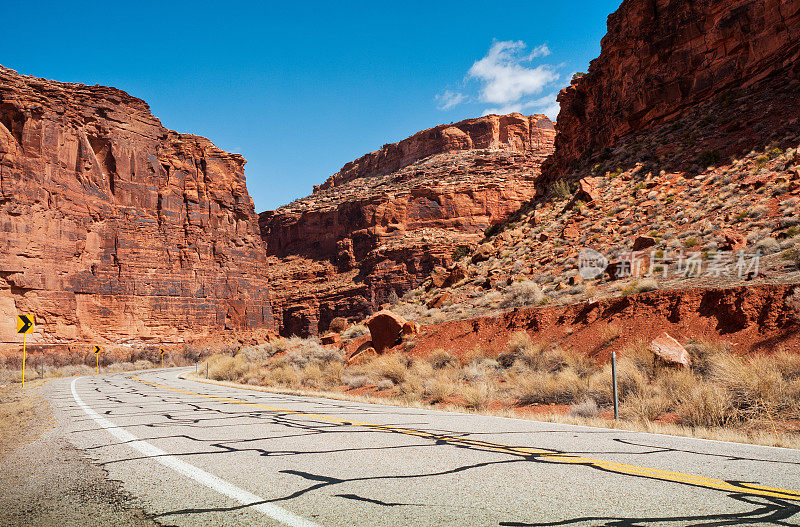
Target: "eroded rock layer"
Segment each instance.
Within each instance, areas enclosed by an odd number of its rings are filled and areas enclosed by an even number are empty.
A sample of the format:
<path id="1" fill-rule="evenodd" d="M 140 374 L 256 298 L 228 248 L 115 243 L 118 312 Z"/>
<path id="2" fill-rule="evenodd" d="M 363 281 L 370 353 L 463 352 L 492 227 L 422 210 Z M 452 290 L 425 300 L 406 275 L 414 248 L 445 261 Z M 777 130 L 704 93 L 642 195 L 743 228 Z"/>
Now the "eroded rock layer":
<path id="1" fill-rule="evenodd" d="M 0 330 L 0 341 L 14 341 L 14 318 L 17 312 L 35 313 L 37 322 L 36 342 L 106 341 L 123 342 L 179 342 L 221 335 L 231 331 L 262 332 L 273 327 L 264 272 L 265 258 L 252 201 L 246 189 L 242 156 L 222 151 L 205 138 L 168 131 L 151 113 L 146 103 L 114 88 L 55 82 L 21 75 L 0 66 Z"/>
<path id="2" fill-rule="evenodd" d="M 561 104 L 555 154 L 544 170 L 546 178 L 551 179 L 565 174 L 579 162 L 617 145 L 621 138 L 667 123 L 706 101 L 716 100 L 723 109 L 738 100 L 756 97 L 771 101 L 771 105 L 756 105 L 739 113 L 737 119 L 718 124 L 717 134 L 732 136 L 752 120 L 786 112 L 773 109 L 792 105 L 800 82 L 800 0 L 703 0 L 688 2 L 681 0 L 625 0 L 617 11 L 608 17 L 608 32 L 602 41 L 602 54 L 591 63 L 587 74 L 574 80 L 558 97 Z M 771 135 L 781 134 L 786 121 L 777 120 L 765 122 L 744 134 L 764 145 Z M 742 154 L 754 145 L 746 141 L 722 145 L 721 154 Z M 695 142 L 702 142 L 704 137 L 694 137 Z M 717 118 L 712 112 L 708 119 Z"/>
<path id="3" fill-rule="evenodd" d="M 269 272 L 274 292 L 274 313 L 284 334 L 310 335 L 325 329 L 333 318 L 340 316 L 358 319 L 393 296 L 416 286 L 437 267 L 450 265 L 459 246 L 474 248 L 487 227 L 507 219 L 533 196 L 542 161 L 552 152 L 554 124 L 543 115 L 529 116 L 514 114 L 506 116 L 493 115 L 429 129 L 349 163 L 310 196 L 260 215 L 260 225 L 271 263 Z"/>

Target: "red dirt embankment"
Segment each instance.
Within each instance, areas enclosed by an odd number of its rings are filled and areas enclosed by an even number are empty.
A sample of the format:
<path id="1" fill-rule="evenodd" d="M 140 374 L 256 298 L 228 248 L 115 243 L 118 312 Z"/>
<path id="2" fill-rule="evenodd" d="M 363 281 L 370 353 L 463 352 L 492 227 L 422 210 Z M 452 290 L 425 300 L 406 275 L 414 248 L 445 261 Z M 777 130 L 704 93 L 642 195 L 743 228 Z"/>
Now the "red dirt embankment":
<path id="1" fill-rule="evenodd" d="M 434 324 L 423 327 L 411 355 L 424 355 L 439 347 L 460 355 L 478 346 L 485 350 L 499 353 L 504 350 L 511 335 L 518 331 L 527 331 L 534 339 L 548 341 L 565 348 L 606 360 L 613 351 L 619 351 L 628 345 L 640 341 L 648 342 L 665 330 L 681 342 L 693 338 L 711 341 L 728 341 L 735 352 L 771 352 L 780 348 L 800 354 L 800 315 L 786 302 L 799 285 L 760 285 L 712 289 L 663 290 L 561 306 L 518 309 L 493 316 Z"/>

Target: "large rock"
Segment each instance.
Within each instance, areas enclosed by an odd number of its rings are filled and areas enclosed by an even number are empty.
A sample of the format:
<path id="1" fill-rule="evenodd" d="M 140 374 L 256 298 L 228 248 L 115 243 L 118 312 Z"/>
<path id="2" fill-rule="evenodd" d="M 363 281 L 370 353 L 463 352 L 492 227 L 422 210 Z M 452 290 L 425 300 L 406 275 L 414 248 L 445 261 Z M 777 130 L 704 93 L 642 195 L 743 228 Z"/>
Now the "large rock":
<path id="1" fill-rule="evenodd" d="M 599 183 L 598 178 L 592 177 L 585 177 L 579 180 L 578 192 L 576 197 L 588 201 L 593 201 L 600 198 Z"/>
<path id="2" fill-rule="evenodd" d="M 728 228 L 724 229 L 721 229 L 718 234 L 722 241 L 719 249 L 733 251 L 738 251 L 744 249 L 747 245 L 747 240 L 742 234 L 733 229 Z"/>
<path id="3" fill-rule="evenodd" d="M 246 188 L 243 157 L 220 150 L 207 139 L 165 129 L 143 101 L 115 88 L 55 82 L 21 75 L 0 66 L 0 240 L 0 306 L 13 305 L 13 311 L 34 313 L 38 322 L 35 342 L 179 343 L 200 338 L 227 338 L 233 331 L 248 332 L 272 328 L 265 255 L 252 202 Z M 0 328 L 13 328 L 13 318 L 4 307 Z M 15 336 L 3 334 L 0 339 L 7 341 Z"/>
<path id="4" fill-rule="evenodd" d="M 388 310 L 382 310 L 369 318 L 366 323 L 371 335 L 372 346 L 379 354 L 397 344 L 407 322 L 403 317 Z"/>
<path id="5" fill-rule="evenodd" d="M 496 252 L 496 248 L 492 244 L 487 242 L 479 245 L 473 254 L 471 260 L 474 263 L 485 261 L 494 256 Z"/>
<path id="6" fill-rule="evenodd" d="M 453 254 L 480 243 L 486 227 L 503 221 L 534 196 L 541 163 L 552 152 L 553 124 L 546 116 L 513 114 L 505 116 L 487 116 L 427 130 L 347 164 L 311 195 L 273 211 L 262 212 L 259 221 L 268 252 L 270 282 L 273 286 L 273 313 L 283 335 L 315 333 L 326 329 L 333 317 L 342 316 L 352 319 L 363 318 L 372 310 L 426 281 L 432 272 L 430 287 L 443 287 L 452 273 L 444 269 L 453 263 Z"/>
<path id="7" fill-rule="evenodd" d="M 675 339 L 665 332 L 652 340 L 649 346 L 649 350 L 659 359 L 663 362 L 669 365 L 678 365 L 687 368 L 691 367 L 691 359 L 687 350 Z"/>
<path id="8" fill-rule="evenodd" d="M 640 251 L 647 249 L 656 245 L 656 239 L 652 237 L 648 236 L 638 236 L 634 242 L 631 250 L 635 252 Z"/>

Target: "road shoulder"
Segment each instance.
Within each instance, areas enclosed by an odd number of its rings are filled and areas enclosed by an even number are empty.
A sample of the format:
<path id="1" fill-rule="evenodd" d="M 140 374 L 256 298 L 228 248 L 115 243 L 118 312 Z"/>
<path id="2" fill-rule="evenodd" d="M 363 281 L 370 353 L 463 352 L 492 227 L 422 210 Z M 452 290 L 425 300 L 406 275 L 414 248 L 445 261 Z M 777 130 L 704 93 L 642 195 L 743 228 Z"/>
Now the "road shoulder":
<path id="1" fill-rule="evenodd" d="M 119 483 L 109 479 L 105 470 L 91 462 L 83 452 L 72 446 L 63 434 L 64 427 L 58 425 L 46 397 L 50 387 L 40 384 L 32 386 L 27 384 L 24 392 L 17 386 L 0 387 L 0 418 L 2 422 L 3 446 L 0 452 L 0 525 L 9 526 L 35 525 L 60 527 L 94 525 L 137 526 L 146 527 L 159 525 L 138 508 L 133 498 L 122 490 Z"/>

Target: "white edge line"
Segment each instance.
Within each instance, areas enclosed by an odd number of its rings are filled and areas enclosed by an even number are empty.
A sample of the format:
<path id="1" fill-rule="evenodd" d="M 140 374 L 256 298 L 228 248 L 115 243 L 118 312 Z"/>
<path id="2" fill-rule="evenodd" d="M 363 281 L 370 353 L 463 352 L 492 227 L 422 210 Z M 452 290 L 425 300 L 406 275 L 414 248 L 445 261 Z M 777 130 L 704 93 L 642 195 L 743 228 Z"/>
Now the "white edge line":
<path id="1" fill-rule="evenodd" d="M 110 434 L 119 440 L 125 442 L 131 447 L 168 468 L 198 483 L 262 513 L 271 518 L 283 524 L 293 527 L 321 527 L 318 525 L 274 504 L 264 503 L 265 499 L 238 487 L 216 476 L 171 455 L 146 441 L 139 439 L 131 433 L 101 416 L 84 402 L 78 395 L 76 389 L 76 383 L 81 377 L 72 380 L 71 387 L 72 395 L 77 403 L 84 411 L 88 415 Z"/>

